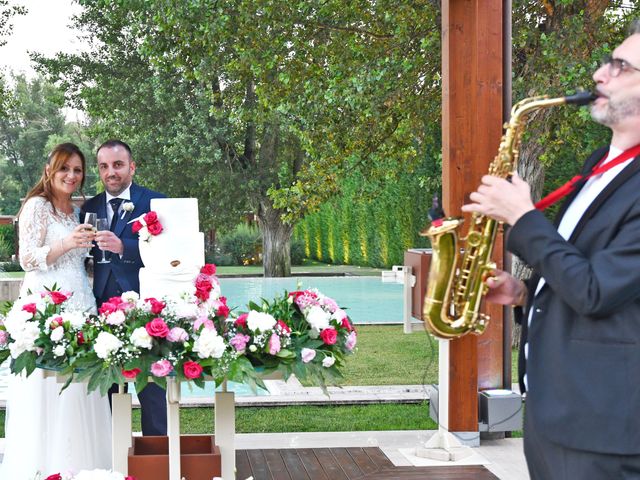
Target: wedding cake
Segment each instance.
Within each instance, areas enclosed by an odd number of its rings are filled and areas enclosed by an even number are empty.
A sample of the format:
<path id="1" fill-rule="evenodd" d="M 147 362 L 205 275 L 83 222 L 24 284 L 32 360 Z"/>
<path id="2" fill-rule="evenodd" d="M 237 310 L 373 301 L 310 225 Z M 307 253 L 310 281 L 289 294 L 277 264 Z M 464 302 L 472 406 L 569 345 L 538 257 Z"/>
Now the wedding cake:
<path id="1" fill-rule="evenodd" d="M 194 198 L 159 198 L 151 200 L 150 211 L 157 213 L 157 221 L 161 226 L 161 232 L 156 234 L 140 232 L 139 248 L 144 267 L 140 269 L 139 277 L 141 298 L 175 296 L 186 292 L 193 293 L 195 279 L 204 263 L 204 234 L 199 231 L 198 200 Z M 146 227 L 150 232 L 154 229 L 150 226 Z"/>

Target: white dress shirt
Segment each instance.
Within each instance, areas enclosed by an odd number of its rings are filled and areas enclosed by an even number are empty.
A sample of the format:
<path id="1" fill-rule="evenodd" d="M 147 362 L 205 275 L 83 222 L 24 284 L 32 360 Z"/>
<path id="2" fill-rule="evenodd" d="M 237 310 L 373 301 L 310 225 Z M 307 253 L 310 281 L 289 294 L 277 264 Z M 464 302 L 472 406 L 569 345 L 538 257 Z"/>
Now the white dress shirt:
<path id="1" fill-rule="evenodd" d="M 107 207 L 106 211 L 107 213 L 108 223 L 110 226 L 114 215 L 118 212 L 114 212 L 112 207 L 109 201 L 115 198 L 120 198 L 126 201 L 130 201 L 130 189 L 131 185 L 129 185 L 120 195 L 114 196 L 109 193 L 105 191 L 106 197 Z M 120 207 L 122 209 L 122 203 Z"/>

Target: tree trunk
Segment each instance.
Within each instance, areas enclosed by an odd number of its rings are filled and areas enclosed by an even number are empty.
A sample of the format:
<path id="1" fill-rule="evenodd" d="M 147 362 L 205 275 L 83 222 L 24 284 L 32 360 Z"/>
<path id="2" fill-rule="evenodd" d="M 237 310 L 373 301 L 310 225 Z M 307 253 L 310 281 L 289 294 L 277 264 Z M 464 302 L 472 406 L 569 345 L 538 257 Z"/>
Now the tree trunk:
<path id="1" fill-rule="evenodd" d="M 263 198 L 260 202 L 257 215 L 262 235 L 263 251 L 263 261 L 264 277 L 287 277 L 291 275 L 290 242 L 294 226 L 284 223 L 281 218 L 282 211 L 273 208 L 271 201 Z"/>

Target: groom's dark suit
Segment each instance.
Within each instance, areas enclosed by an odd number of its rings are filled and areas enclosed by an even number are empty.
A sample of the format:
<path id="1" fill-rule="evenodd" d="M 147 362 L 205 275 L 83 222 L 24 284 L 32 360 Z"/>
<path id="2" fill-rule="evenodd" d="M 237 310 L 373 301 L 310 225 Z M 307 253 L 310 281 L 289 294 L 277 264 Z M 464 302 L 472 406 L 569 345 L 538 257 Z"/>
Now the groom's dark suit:
<path id="1" fill-rule="evenodd" d="M 526 371 L 528 388 L 526 406 L 527 423 L 534 426 L 537 434 L 556 444 L 572 449 L 603 454 L 640 454 L 640 314 L 640 157 L 636 157 L 605 187 L 583 214 L 567 243 L 539 211 L 530 211 L 517 221 L 508 234 L 507 248 L 532 267 L 536 275 L 528 282 L 530 300 L 525 312 L 519 311 L 523 327 L 520 357 L 520 379 Z M 585 173 L 608 151 L 606 147 L 595 152 L 585 163 Z M 577 190 L 564 203 L 558 215 L 557 224 L 576 195 Z M 534 299 L 534 292 L 541 275 L 547 282 Z M 528 359 L 525 364 L 522 348 L 528 341 Z M 533 311 L 530 328 L 526 325 L 530 307 Z"/>
<path id="2" fill-rule="evenodd" d="M 155 198 L 164 198 L 164 195 L 132 183 L 130 187 L 130 201 L 135 206 L 132 212 L 117 213 L 117 222 L 112 230 L 123 243 L 124 250 L 122 255 L 104 253 L 110 256 L 111 262 L 106 264 L 94 263 L 94 276 L 93 291 L 99 306 L 113 296 L 118 296 L 127 291 L 134 291 L 139 292 L 139 271 L 143 264 L 139 254 L 138 235 L 133 233 L 129 221 L 146 213 L 150 210 L 150 199 Z M 166 399 L 165 390 L 150 382 L 142 392 L 137 392 L 141 405 L 141 417 L 143 435 L 166 435 L 167 426 L 166 417 Z M 98 218 L 107 218 L 107 209 L 106 196 L 104 192 L 86 201 L 82 208 L 80 219 L 85 212 L 96 212 Z M 92 251 L 93 257 L 99 260 L 101 253 L 95 246 Z"/>

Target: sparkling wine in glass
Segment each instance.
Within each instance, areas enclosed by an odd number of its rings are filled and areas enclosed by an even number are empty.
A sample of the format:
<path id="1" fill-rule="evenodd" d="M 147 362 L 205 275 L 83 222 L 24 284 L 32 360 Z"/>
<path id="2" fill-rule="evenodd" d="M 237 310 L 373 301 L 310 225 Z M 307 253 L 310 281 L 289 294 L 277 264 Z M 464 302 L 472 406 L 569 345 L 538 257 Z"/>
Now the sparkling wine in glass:
<path id="1" fill-rule="evenodd" d="M 110 230 L 110 224 L 107 218 L 98 218 L 96 224 L 97 230 L 100 231 Z M 111 262 L 105 258 L 105 253 L 103 249 L 100 249 L 102 253 L 102 259 L 96 263 L 104 264 L 109 263 Z"/>
<path id="2" fill-rule="evenodd" d="M 88 231 L 92 231 L 94 234 L 97 230 L 97 214 L 93 212 L 86 212 L 84 216 L 84 222 L 85 224 L 89 224 L 93 227 L 87 229 Z M 91 258 L 91 256 L 88 251 L 86 255 L 87 258 Z"/>

